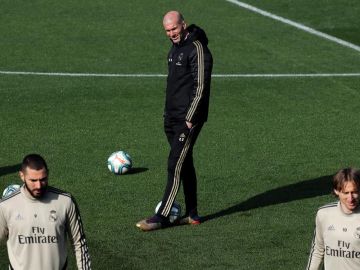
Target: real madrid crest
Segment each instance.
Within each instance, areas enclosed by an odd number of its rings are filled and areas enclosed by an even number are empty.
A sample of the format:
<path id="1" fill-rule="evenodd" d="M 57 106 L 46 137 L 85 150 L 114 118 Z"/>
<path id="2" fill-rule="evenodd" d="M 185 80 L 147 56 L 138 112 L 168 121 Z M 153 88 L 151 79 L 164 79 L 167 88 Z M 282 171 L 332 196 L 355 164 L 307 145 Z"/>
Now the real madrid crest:
<path id="1" fill-rule="evenodd" d="M 179 137 L 179 141 L 181 142 L 185 142 L 184 141 L 186 137 L 186 136 L 183 132 Z"/>
<path id="2" fill-rule="evenodd" d="M 57 215 L 55 210 L 51 210 L 50 212 L 49 219 L 51 222 L 56 222 L 57 218 Z"/>
<path id="3" fill-rule="evenodd" d="M 181 53 L 180 53 L 177 58 L 176 65 L 178 66 L 182 66 L 182 62 L 183 56 L 185 54 Z"/>
<path id="4" fill-rule="evenodd" d="M 178 61 L 182 61 L 183 57 L 183 53 L 180 53 L 178 57 Z"/>
<path id="5" fill-rule="evenodd" d="M 354 237 L 357 239 L 360 239 L 360 227 L 357 227 L 354 233 Z"/>

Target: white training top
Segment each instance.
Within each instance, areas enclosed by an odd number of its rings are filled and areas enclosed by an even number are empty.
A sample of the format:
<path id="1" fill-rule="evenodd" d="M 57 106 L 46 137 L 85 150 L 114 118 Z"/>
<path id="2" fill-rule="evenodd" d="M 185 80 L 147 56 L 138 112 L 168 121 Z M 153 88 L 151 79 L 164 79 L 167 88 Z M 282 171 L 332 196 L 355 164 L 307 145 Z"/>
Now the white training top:
<path id="1" fill-rule="evenodd" d="M 323 262 L 325 270 L 349 270 L 360 269 L 360 208 L 350 214 L 346 214 L 342 209 L 339 202 L 335 202 L 324 206 L 319 209 L 316 216 L 316 225 L 308 262 L 306 270 L 320 270 Z"/>
<path id="2" fill-rule="evenodd" d="M 21 189 L 0 201 L 0 240 L 7 239 L 7 247 L 10 264 L 10 269 L 23 270 L 37 270 L 41 269 L 52 270 L 58 270 L 65 269 L 67 264 L 67 235 L 72 242 L 78 269 L 91 269 L 89 253 L 78 208 L 74 199 L 71 195 L 55 188 L 49 186 L 47 191 L 42 198 L 38 199 L 32 197 L 23 185 Z"/>

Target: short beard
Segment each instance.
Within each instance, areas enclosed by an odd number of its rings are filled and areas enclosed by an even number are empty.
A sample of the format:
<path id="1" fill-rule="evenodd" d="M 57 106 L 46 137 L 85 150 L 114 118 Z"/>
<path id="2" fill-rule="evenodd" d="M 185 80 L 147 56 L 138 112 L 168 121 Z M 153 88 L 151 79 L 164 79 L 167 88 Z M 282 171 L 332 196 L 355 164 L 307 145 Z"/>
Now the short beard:
<path id="1" fill-rule="evenodd" d="M 36 198 L 40 198 L 45 194 L 43 193 L 39 193 L 41 194 L 37 196 L 34 194 L 33 193 L 28 187 L 26 182 L 24 182 L 25 187 L 32 197 Z"/>

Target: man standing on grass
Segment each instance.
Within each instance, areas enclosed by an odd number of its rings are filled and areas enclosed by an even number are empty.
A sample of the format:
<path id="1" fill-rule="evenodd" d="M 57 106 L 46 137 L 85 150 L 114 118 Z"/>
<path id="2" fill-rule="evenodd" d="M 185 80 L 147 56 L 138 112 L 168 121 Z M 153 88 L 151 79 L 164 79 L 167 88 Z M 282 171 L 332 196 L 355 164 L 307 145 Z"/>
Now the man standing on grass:
<path id="1" fill-rule="evenodd" d="M 0 240 L 6 239 L 8 253 L 10 264 L 9 269 L 24 270 L 53 270 L 66 269 L 67 263 L 67 235 L 70 236 L 75 254 L 78 269 L 91 269 L 88 248 L 84 232 L 78 207 L 73 197 L 69 194 L 55 188 L 48 186 L 48 169 L 45 160 L 40 156 L 36 154 L 31 154 L 26 156 L 23 160 L 19 174 L 24 184 L 19 190 L 0 201 Z"/>
<path id="2" fill-rule="evenodd" d="M 164 128 L 170 147 L 170 151 L 168 159 L 168 179 L 161 205 L 155 216 L 140 221 L 135 225 L 143 231 L 159 229 L 168 225 L 168 218 L 171 208 L 179 189 L 181 180 L 183 185 L 186 207 L 185 216 L 180 220 L 180 224 L 200 224 L 200 219 L 197 210 L 197 180 L 193 160 L 193 147 L 204 123 L 207 121 L 208 113 L 210 90 L 211 75 L 213 62 L 211 53 L 207 46 L 208 40 L 204 31 L 196 25 L 187 26 L 182 15 L 177 11 L 170 11 L 163 17 L 163 24 L 166 34 L 170 38 L 172 45 L 168 55 L 168 71 L 164 120 Z"/>
<path id="3" fill-rule="evenodd" d="M 339 201 L 324 206 L 319 209 L 316 216 L 316 225 L 308 263 L 307 270 L 318 270 L 323 269 L 322 263 L 325 270 L 349 270 L 360 269 L 360 210 L 359 203 L 360 181 L 360 171 L 350 168 L 346 168 L 339 171 L 333 178 L 333 190 Z"/>

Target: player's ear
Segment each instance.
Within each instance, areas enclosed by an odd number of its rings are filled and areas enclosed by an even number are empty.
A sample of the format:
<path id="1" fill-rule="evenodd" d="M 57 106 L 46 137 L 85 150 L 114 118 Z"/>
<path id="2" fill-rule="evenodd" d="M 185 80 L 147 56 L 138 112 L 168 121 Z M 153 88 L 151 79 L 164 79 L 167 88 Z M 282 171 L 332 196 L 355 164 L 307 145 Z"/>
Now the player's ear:
<path id="1" fill-rule="evenodd" d="M 183 24 L 183 29 L 186 29 L 187 27 L 187 25 L 185 21 L 183 21 L 182 26 Z"/>
<path id="2" fill-rule="evenodd" d="M 23 172 L 21 171 L 19 171 L 19 176 L 24 183 L 25 181 L 25 176 Z"/>
<path id="3" fill-rule="evenodd" d="M 337 196 L 339 196 L 339 191 L 335 189 L 334 190 L 334 194 Z"/>

